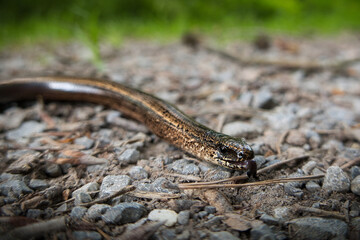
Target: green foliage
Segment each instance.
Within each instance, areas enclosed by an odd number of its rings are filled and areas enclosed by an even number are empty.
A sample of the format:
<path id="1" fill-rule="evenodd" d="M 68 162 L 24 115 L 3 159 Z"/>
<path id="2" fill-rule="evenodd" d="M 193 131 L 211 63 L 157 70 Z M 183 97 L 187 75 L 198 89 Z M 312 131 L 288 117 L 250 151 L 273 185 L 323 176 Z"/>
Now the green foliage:
<path id="1" fill-rule="evenodd" d="M 302 34 L 307 32 L 324 33 L 338 32 L 344 30 L 353 30 L 358 31 L 360 26 L 360 0 L 335 0 L 331 1 L 323 0 L 256 0 L 162 0 L 57 0 L 0 0 L 0 47 L 9 44 L 29 42 L 43 40 L 81 39 L 91 48 L 94 54 L 94 62 L 100 63 L 99 44 L 104 41 L 119 44 L 123 39 L 136 37 L 162 39 L 177 38 L 186 31 L 197 31 L 214 37 L 218 40 L 229 38 L 249 36 L 259 31 L 271 33 L 275 31 L 287 34 Z"/>

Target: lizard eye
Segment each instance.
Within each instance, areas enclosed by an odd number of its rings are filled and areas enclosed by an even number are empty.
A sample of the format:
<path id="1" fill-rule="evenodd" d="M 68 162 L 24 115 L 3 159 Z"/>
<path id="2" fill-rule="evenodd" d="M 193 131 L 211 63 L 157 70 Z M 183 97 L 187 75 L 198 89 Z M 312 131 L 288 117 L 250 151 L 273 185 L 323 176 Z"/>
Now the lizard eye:
<path id="1" fill-rule="evenodd" d="M 220 148 L 220 152 L 223 158 L 225 159 L 234 161 L 235 160 L 239 157 L 238 156 L 237 152 L 231 149 L 225 148 L 221 149 Z"/>

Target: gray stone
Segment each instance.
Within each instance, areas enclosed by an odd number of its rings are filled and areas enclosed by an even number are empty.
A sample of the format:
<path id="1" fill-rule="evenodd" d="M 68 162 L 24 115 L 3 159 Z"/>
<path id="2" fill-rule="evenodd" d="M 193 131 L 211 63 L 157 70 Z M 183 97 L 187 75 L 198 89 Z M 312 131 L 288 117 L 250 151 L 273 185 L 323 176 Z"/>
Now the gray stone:
<path id="1" fill-rule="evenodd" d="M 93 146 L 94 142 L 94 140 L 89 138 L 85 136 L 84 137 L 78 138 L 75 139 L 74 143 L 78 145 L 80 145 L 84 147 L 84 149 L 89 149 Z"/>
<path id="2" fill-rule="evenodd" d="M 146 170 L 142 167 L 138 166 L 135 166 L 131 168 L 129 172 L 130 177 L 136 180 L 139 180 L 148 178 L 148 174 Z"/>
<path id="3" fill-rule="evenodd" d="M 106 222 L 104 223 L 115 224 L 123 224 L 136 222 L 138 220 L 146 214 L 146 210 L 145 207 L 138 203 L 133 202 L 131 203 L 121 203 L 111 208 L 107 209 L 107 211 L 102 216 L 102 220 Z"/>
<path id="4" fill-rule="evenodd" d="M 10 180 L 22 180 L 23 178 L 23 176 L 19 174 L 3 173 L 1 174 L 0 175 L 0 182 L 4 182 Z"/>
<path id="5" fill-rule="evenodd" d="M 193 205 L 197 205 L 201 204 L 201 202 L 197 200 L 178 199 L 177 199 L 169 202 L 169 203 L 174 211 L 179 212 L 185 210 L 189 210 Z"/>
<path id="6" fill-rule="evenodd" d="M 278 207 L 274 209 L 274 217 L 282 221 L 286 220 L 290 218 L 290 212 L 291 212 L 289 208 L 290 207 Z"/>
<path id="7" fill-rule="evenodd" d="M 72 192 L 72 197 L 76 197 L 76 195 L 77 195 L 83 192 L 83 193 L 94 192 L 99 190 L 99 184 L 96 182 L 91 182 L 89 183 L 88 183 L 84 185 L 76 190 Z"/>
<path id="8" fill-rule="evenodd" d="M 152 188 L 155 192 L 172 193 L 179 193 L 179 190 L 176 185 L 172 183 L 164 177 L 159 177 L 161 178 L 157 178 L 152 184 Z"/>
<path id="9" fill-rule="evenodd" d="M 253 100 L 253 94 L 250 92 L 243 92 L 240 97 L 239 99 L 239 103 L 240 102 L 242 106 L 249 107 L 251 104 Z"/>
<path id="10" fill-rule="evenodd" d="M 233 136 L 238 137 L 253 138 L 258 136 L 261 132 L 259 129 L 259 126 L 256 125 L 252 123 L 241 121 L 234 121 L 236 122 L 231 122 L 224 125 L 223 129 L 223 133 Z"/>
<path id="11" fill-rule="evenodd" d="M 172 240 L 176 239 L 176 234 L 175 229 L 170 229 L 166 228 L 166 229 L 161 230 L 161 237 L 159 238 L 155 238 L 158 239 L 168 240 Z"/>
<path id="12" fill-rule="evenodd" d="M 90 220 L 95 221 L 101 219 L 101 216 L 112 206 L 105 204 L 94 204 L 87 210 L 86 217 Z"/>
<path id="13" fill-rule="evenodd" d="M 23 181 L 19 180 L 9 180 L 0 184 L 0 193 L 3 195 L 11 197 L 13 196 L 15 197 L 19 197 L 23 194 L 33 193 L 32 192 L 34 191 L 28 187 Z"/>
<path id="14" fill-rule="evenodd" d="M 29 183 L 29 187 L 36 190 L 41 190 L 45 189 L 50 186 L 49 185 L 47 181 L 39 179 L 31 179 Z"/>
<path id="15" fill-rule="evenodd" d="M 197 218 L 202 219 L 206 217 L 209 213 L 205 211 L 200 211 L 200 212 L 196 214 L 195 218 Z"/>
<path id="16" fill-rule="evenodd" d="M 216 212 L 216 208 L 213 206 L 205 206 L 204 210 L 208 213 L 211 214 L 217 213 Z"/>
<path id="17" fill-rule="evenodd" d="M 335 139 L 331 139 L 327 141 L 322 145 L 322 149 L 328 150 L 333 149 L 335 149 L 340 151 L 340 150 L 344 149 L 344 144 L 340 141 Z"/>
<path id="18" fill-rule="evenodd" d="M 170 227 L 174 226 L 176 224 L 178 215 L 175 211 L 167 209 L 154 209 L 149 213 L 148 218 L 149 220 L 162 222 L 163 221 L 164 221 L 164 225 Z"/>
<path id="19" fill-rule="evenodd" d="M 351 125 L 353 124 L 355 120 L 355 116 L 354 112 L 345 108 L 340 107 L 333 105 L 335 106 L 329 106 L 325 108 L 324 116 L 324 120 L 329 121 L 335 125 L 337 123 L 346 123 L 347 125 Z"/>
<path id="20" fill-rule="evenodd" d="M 323 187 L 324 190 L 332 192 L 332 191 L 339 192 L 345 192 L 349 191 L 350 187 L 350 181 L 347 175 L 340 167 L 336 166 L 332 166 L 327 169 L 324 180 Z"/>
<path id="21" fill-rule="evenodd" d="M 139 160 L 140 156 L 140 152 L 138 150 L 134 149 L 126 149 L 118 158 L 118 160 L 122 163 L 128 164 L 132 163 L 136 163 Z"/>
<path id="22" fill-rule="evenodd" d="M 359 195 L 360 197 L 360 175 L 358 176 L 351 181 L 351 191 L 357 195 Z"/>
<path id="23" fill-rule="evenodd" d="M 306 189 L 311 192 L 318 192 L 321 188 L 321 186 L 317 183 L 313 181 L 310 181 L 306 183 Z"/>
<path id="24" fill-rule="evenodd" d="M 209 171 L 205 174 L 206 179 L 211 180 L 209 181 L 213 181 L 222 180 L 228 178 L 231 176 L 230 170 L 222 170 L 222 168 L 218 167 Z"/>
<path id="25" fill-rule="evenodd" d="M 101 234 L 95 231 L 75 231 L 72 233 L 72 237 L 75 239 L 80 240 L 101 240 L 102 238 Z"/>
<path id="26" fill-rule="evenodd" d="M 271 91 L 270 90 L 266 88 L 263 88 L 255 94 L 254 97 L 252 104 L 253 107 L 258 108 L 265 109 L 269 109 L 273 108 L 276 104 L 275 102 L 276 102 Z"/>
<path id="27" fill-rule="evenodd" d="M 311 130 L 307 130 L 305 134 L 312 149 L 315 149 L 319 147 L 321 143 L 321 136 L 316 132 Z"/>
<path id="28" fill-rule="evenodd" d="M 221 231 L 219 232 L 209 232 L 209 239 L 212 240 L 237 240 L 240 239 L 229 232 L 225 231 Z"/>
<path id="29" fill-rule="evenodd" d="M 109 144 L 111 142 L 113 131 L 112 129 L 101 129 L 97 132 L 95 132 L 90 136 L 98 141 L 99 141 L 103 144 Z"/>
<path id="30" fill-rule="evenodd" d="M 254 228 L 252 228 L 250 232 L 251 236 L 251 240 L 265 239 L 268 240 L 276 240 L 276 237 L 270 227 L 265 224 L 260 224 L 262 225 L 257 226 Z"/>
<path id="31" fill-rule="evenodd" d="M 256 161 L 257 167 L 259 170 L 266 162 L 267 161 L 265 157 L 261 155 L 256 155 L 254 158 L 255 163 Z"/>
<path id="32" fill-rule="evenodd" d="M 100 187 L 100 191 L 99 196 L 101 198 L 111 195 L 119 191 L 125 187 L 131 184 L 131 179 L 129 176 L 125 175 L 109 175 L 104 178 L 102 183 Z"/>
<path id="33" fill-rule="evenodd" d="M 279 223 L 279 220 L 265 213 L 266 214 L 262 214 L 260 218 L 260 220 L 267 224 L 276 225 L 280 224 Z"/>
<path id="34" fill-rule="evenodd" d="M 300 199 L 302 198 L 304 194 L 302 190 L 301 191 L 302 186 L 303 188 L 304 182 L 288 182 L 284 184 L 284 189 L 287 194 L 291 196 L 294 196 Z M 300 173 L 292 173 L 294 174 L 290 174 L 289 177 L 300 177 L 304 175 Z"/>
<path id="35" fill-rule="evenodd" d="M 188 175 L 198 174 L 200 172 L 200 168 L 190 161 L 186 159 L 179 159 L 181 160 L 174 161 L 172 164 L 168 165 L 168 168 L 178 173 Z"/>
<path id="36" fill-rule="evenodd" d="M 60 166 L 57 164 L 49 164 L 49 165 L 45 167 L 45 173 L 50 177 L 54 177 L 54 178 L 58 177 L 62 175 L 62 171 Z"/>
<path id="37" fill-rule="evenodd" d="M 356 217 L 356 218 L 351 219 L 351 223 L 352 231 L 357 231 L 357 233 L 360 233 L 360 217 Z"/>
<path id="38" fill-rule="evenodd" d="M 39 209 L 28 209 L 26 215 L 27 218 L 30 218 L 35 219 L 40 218 L 43 213 L 43 211 Z"/>
<path id="39" fill-rule="evenodd" d="M 90 194 L 83 192 L 80 193 L 75 196 L 74 204 L 77 205 L 79 205 L 84 203 L 88 203 L 92 201 L 92 199 L 90 195 Z"/>
<path id="40" fill-rule="evenodd" d="M 188 210 L 182 210 L 184 211 L 180 211 L 178 214 L 178 218 L 177 220 L 179 224 L 183 225 L 187 225 L 189 221 L 190 215 L 190 211 Z"/>
<path id="41" fill-rule="evenodd" d="M 358 166 L 353 166 L 353 168 L 352 166 L 350 170 L 351 178 L 351 179 L 355 179 L 356 177 L 360 175 L 360 167 Z"/>
<path id="42" fill-rule="evenodd" d="M 74 219 L 75 220 L 76 220 L 80 219 L 84 217 L 87 211 L 87 208 L 79 206 L 75 206 L 72 210 L 70 214 L 70 217 Z"/>
<path id="43" fill-rule="evenodd" d="M 290 238 L 303 239 L 318 239 L 320 240 L 325 239 L 346 239 L 348 232 L 348 228 L 347 224 L 343 221 L 336 219 L 328 219 L 317 217 L 304 217 L 302 218 L 294 219 L 288 222 L 290 231 Z"/>
<path id="44" fill-rule="evenodd" d="M 106 117 L 106 122 L 112 124 L 116 124 L 117 119 L 121 116 L 121 113 L 117 111 L 113 110 L 110 110 Z"/>
<path id="45" fill-rule="evenodd" d="M 30 137 L 35 134 L 41 132 L 45 129 L 45 124 L 34 121 L 26 121 L 28 122 L 24 122 L 19 128 L 12 130 L 8 131 L 6 134 L 6 138 L 10 140 L 18 140 L 22 138 L 26 138 Z"/>
<path id="46" fill-rule="evenodd" d="M 275 109 L 275 111 L 267 112 L 269 113 L 264 114 L 268 121 L 269 127 L 274 130 L 284 131 L 284 130 L 297 128 L 299 123 L 296 114 L 296 110 L 290 105 L 286 105 L 288 106 L 280 106 Z"/>
<path id="47" fill-rule="evenodd" d="M 191 235 L 189 230 L 185 229 L 187 230 L 185 230 L 180 234 L 177 235 L 176 239 L 179 240 L 189 240 Z"/>
<path id="48" fill-rule="evenodd" d="M 301 168 L 306 175 L 309 175 L 314 168 L 316 167 L 317 163 L 316 161 L 310 161 L 308 162 Z"/>

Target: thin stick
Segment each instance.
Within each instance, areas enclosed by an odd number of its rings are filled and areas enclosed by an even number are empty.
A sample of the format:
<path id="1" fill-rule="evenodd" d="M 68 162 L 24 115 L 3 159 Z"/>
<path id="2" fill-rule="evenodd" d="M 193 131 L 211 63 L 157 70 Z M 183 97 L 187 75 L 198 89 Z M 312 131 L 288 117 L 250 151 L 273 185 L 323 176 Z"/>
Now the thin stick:
<path id="1" fill-rule="evenodd" d="M 203 186 L 204 185 L 210 185 L 222 183 L 232 181 L 236 181 L 249 179 L 245 172 L 244 174 L 243 174 L 239 176 L 229 178 L 216 181 L 209 182 L 205 182 L 191 183 L 181 184 L 184 186 L 194 186 L 199 185 Z M 297 157 L 296 157 L 279 162 L 269 166 L 261 169 L 256 172 L 259 174 L 260 174 L 264 173 L 288 163 L 299 160 L 304 160 L 309 158 L 309 155 L 305 155 Z"/>
<path id="2" fill-rule="evenodd" d="M 84 203 L 79 205 L 80 206 L 88 207 L 95 204 L 99 203 L 106 202 L 111 199 L 118 196 L 134 190 L 135 190 L 135 186 L 131 185 L 125 187 L 119 191 L 113 194 L 100 199 L 98 199 L 88 203 Z"/>
<path id="3" fill-rule="evenodd" d="M 352 166 L 360 163 L 360 158 L 358 158 L 351 160 L 352 161 L 346 163 L 341 166 L 341 170 L 342 168 L 343 170 L 348 168 Z"/>
<path id="4" fill-rule="evenodd" d="M 39 222 L 16 228 L 4 235 L 0 237 L 0 240 L 11 239 L 30 239 L 38 237 L 51 232 L 51 233 L 64 230 L 66 229 L 66 218 L 64 217 L 60 217 L 58 218 L 52 219 L 48 221 Z"/>
<path id="5" fill-rule="evenodd" d="M 237 188 L 251 186 L 270 185 L 268 184 L 283 183 L 297 181 L 309 181 L 314 179 L 318 179 L 324 177 L 324 173 L 319 175 L 313 175 L 301 177 L 287 178 L 277 179 L 273 179 L 241 184 L 219 184 L 205 185 L 207 184 L 199 185 L 179 184 L 179 188 L 182 189 L 196 189 L 201 188 L 201 189 L 222 188 Z"/>
<path id="6" fill-rule="evenodd" d="M 332 211 L 321 210 L 321 209 L 310 207 L 306 207 L 298 205 L 297 207 L 296 205 L 297 210 L 305 212 L 314 213 L 320 215 L 324 217 L 330 217 L 339 219 L 343 220 L 346 220 L 346 217 L 338 212 Z"/>

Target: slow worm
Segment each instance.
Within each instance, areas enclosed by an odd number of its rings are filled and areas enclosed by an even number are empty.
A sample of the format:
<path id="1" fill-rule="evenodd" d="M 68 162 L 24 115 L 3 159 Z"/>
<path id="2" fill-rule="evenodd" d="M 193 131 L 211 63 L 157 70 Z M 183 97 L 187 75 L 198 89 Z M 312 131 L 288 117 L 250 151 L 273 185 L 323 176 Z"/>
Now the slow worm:
<path id="1" fill-rule="evenodd" d="M 20 78 L 0 81 L 0 103 L 23 100 L 34 99 L 38 96 L 42 96 L 44 99 L 72 101 L 85 101 L 107 105 L 142 123 L 148 127 L 153 133 L 179 148 L 205 161 L 228 168 L 238 170 L 248 169 L 248 176 L 256 176 L 256 164 L 253 159 L 254 155 L 253 151 L 243 138 L 236 138 L 215 131 L 197 122 L 169 103 L 165 101 L 136 89 L 125 86 L 121 84 L 110 81 L 81 78 L 59 77 L 31 77 L 27 78 Z"/>

